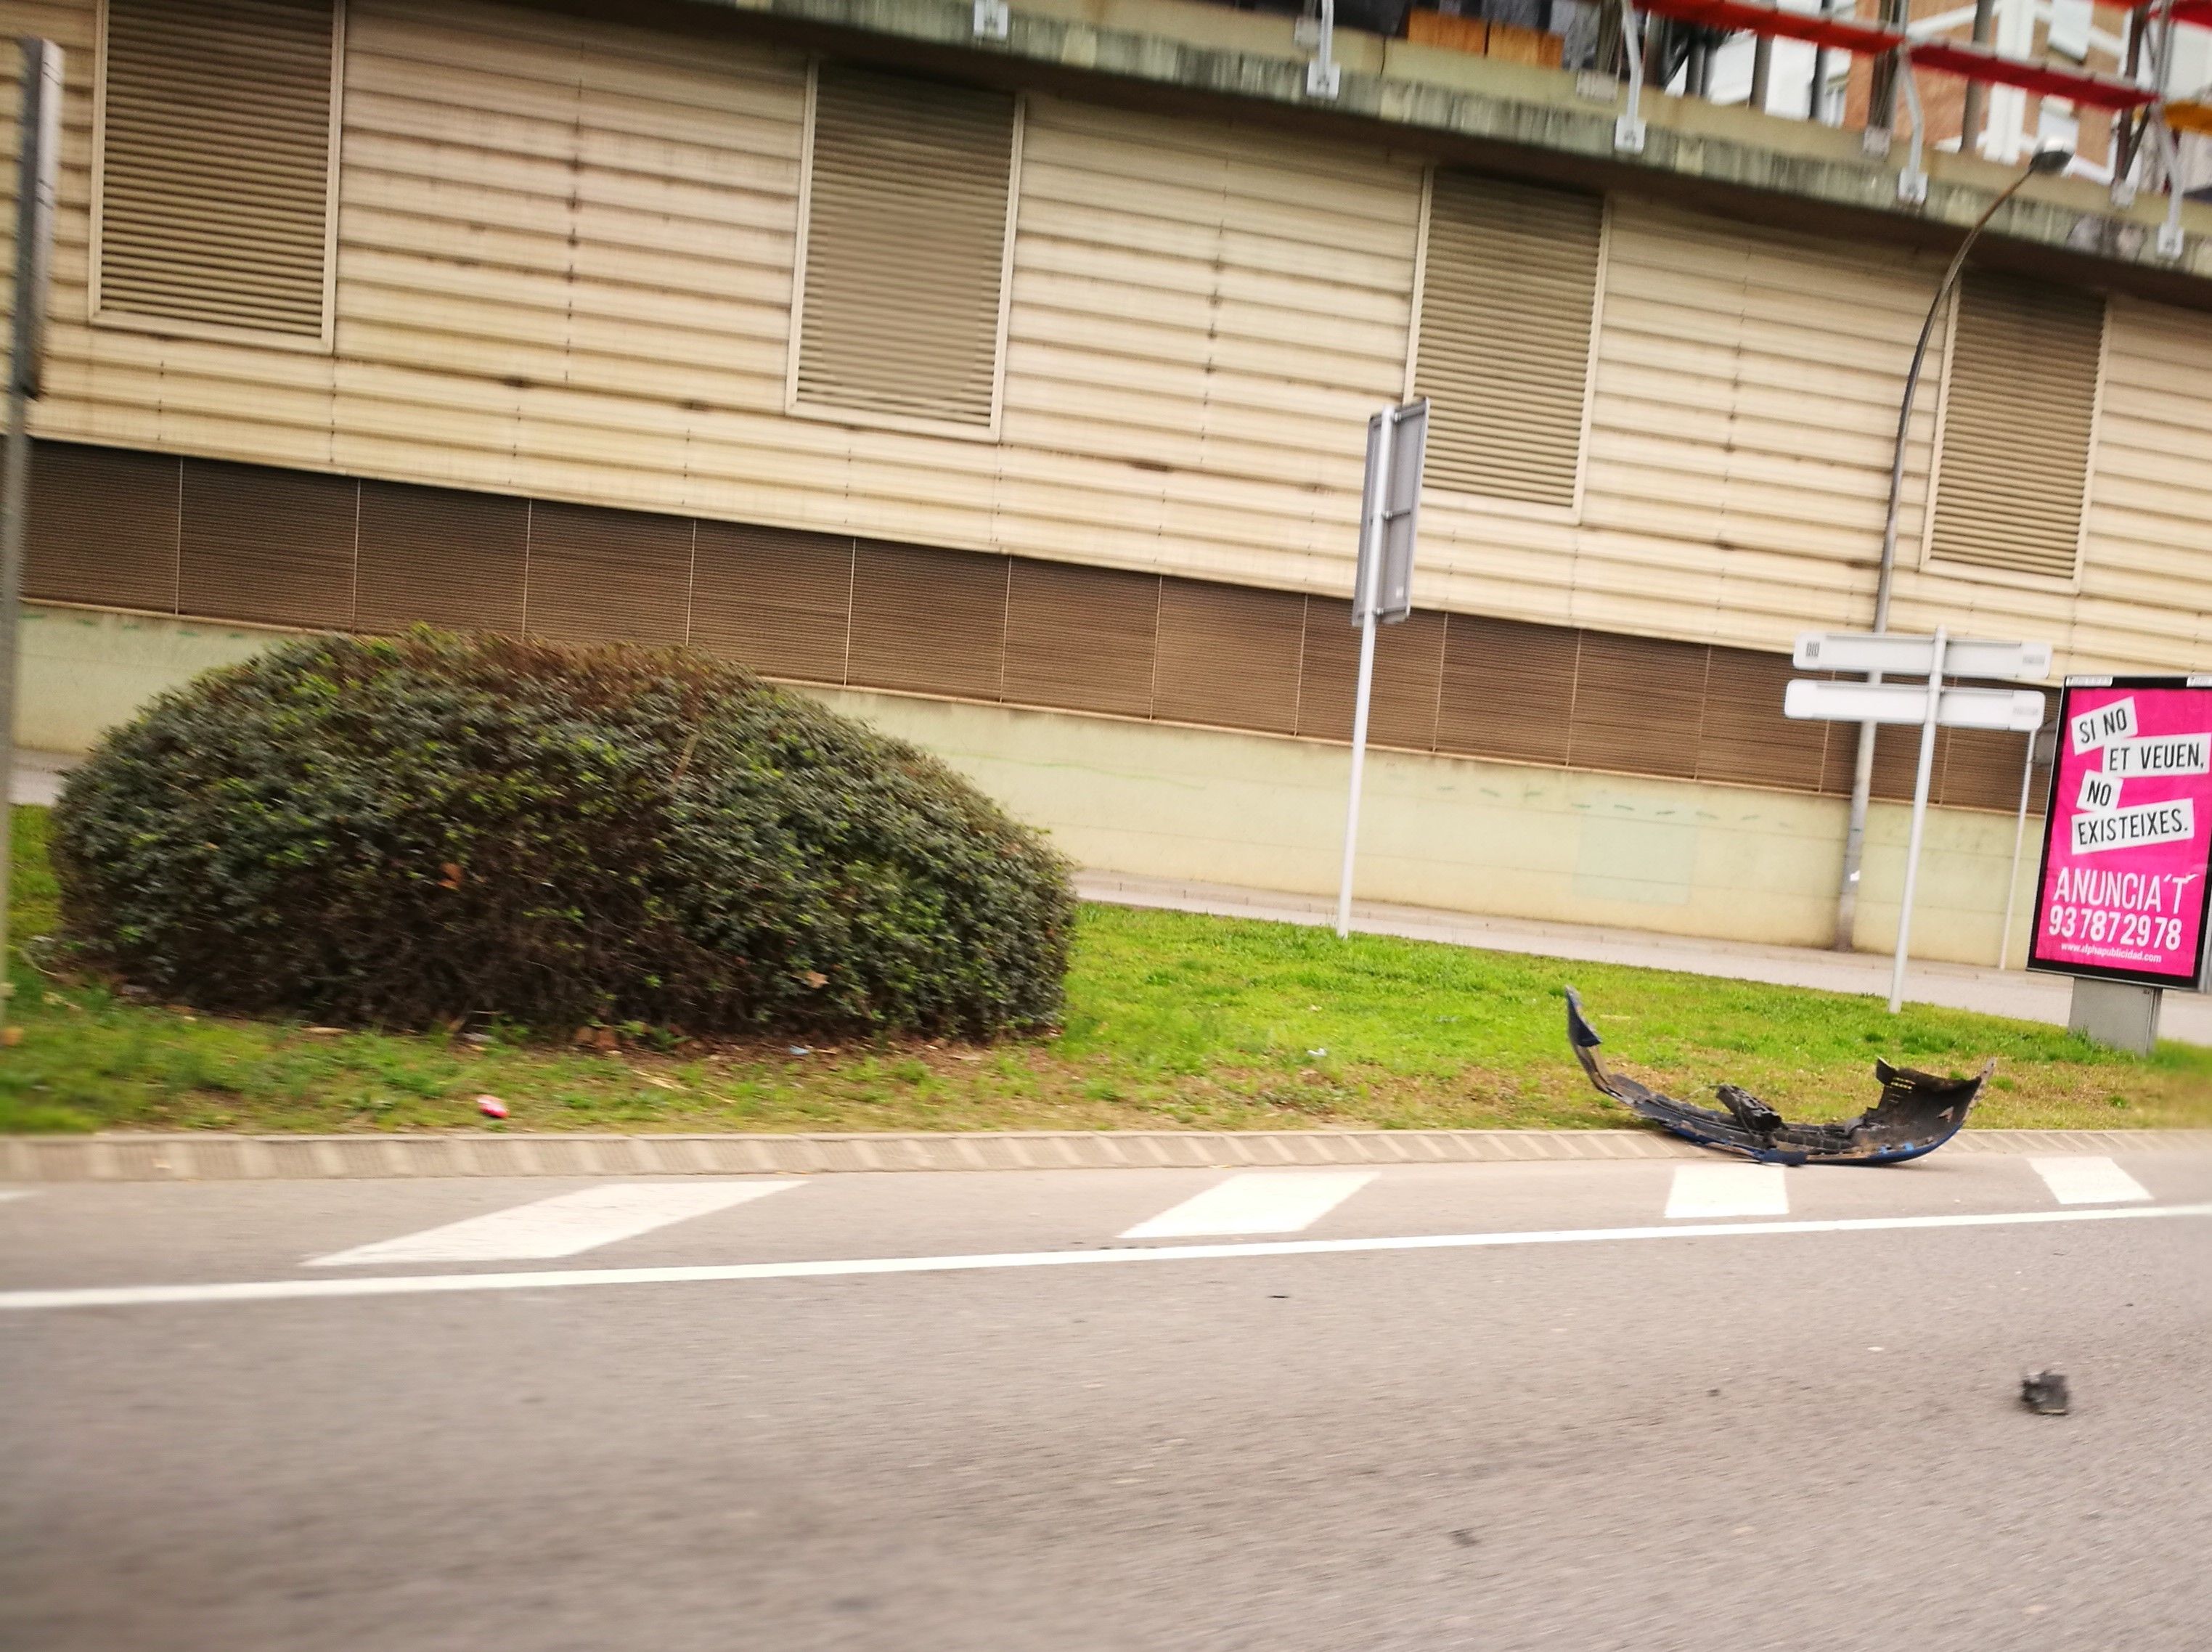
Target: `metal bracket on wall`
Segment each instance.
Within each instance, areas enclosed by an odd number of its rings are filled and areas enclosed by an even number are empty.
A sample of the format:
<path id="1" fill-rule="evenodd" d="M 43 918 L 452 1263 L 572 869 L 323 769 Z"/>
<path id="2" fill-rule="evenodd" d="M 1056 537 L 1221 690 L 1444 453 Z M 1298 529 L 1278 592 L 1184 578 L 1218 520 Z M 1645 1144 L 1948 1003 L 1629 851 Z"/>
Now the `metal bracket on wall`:
<path id="1" fill-rule="evenodd" d="M 1008 39 L 1010 29 L 1010 10 L 1006 0 L 974 0 L 973 16 L 973 33 L 978 37 L 999 39 Z"/>
<path id="2" fill-rule="evenodd" d="M 1629 78 L 1626 108 L 1615 122 L 1614 146 L 1617 150 L 1640 154 L 1645 147 L 1646 128 L 1639 110 L 1644 82 L 1644 41 L 1632 0 L 1621 0 L 1622 24 L 1621 36 Z"/>
<path id="3" fill-rule="evenodd" d="M 1335 98 L 1340 90 L 1340 68 L 1333 58 L 1334 11 L 1334 0 L 1319 0 L 1318 9 L 1303 14 L 1293 29 L 1296 43 L 1314 50 L 1316 54 L 1307 67 L 1306 92 L 1311 97 Z"/>
<path id="4" fill-rule="evenodd" d="M 1923 204 L 1927 198 L 1929 179 L 1924 168 L 1925 117 L 1909 51 L 1901 47 L 1898 53 L 1899 69 L 1913 128 L 1911 143 L 1906 162 L 1898 176 L 1899 200 L 1910 204 Z"/>

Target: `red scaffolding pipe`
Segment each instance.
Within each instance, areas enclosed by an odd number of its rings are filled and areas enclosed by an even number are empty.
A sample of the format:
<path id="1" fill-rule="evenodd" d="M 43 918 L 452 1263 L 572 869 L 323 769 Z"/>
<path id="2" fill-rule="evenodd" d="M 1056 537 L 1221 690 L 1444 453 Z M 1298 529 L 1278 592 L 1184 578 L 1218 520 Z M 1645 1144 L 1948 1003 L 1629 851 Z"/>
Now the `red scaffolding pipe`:
<path id="1" fill-rule="evenodd" d="M 1909 46 L 1911 64 L 1976 81 L 2008 85 L 2112 111 L 2138 108 L 2155 101 L 2154 92 L 2119 77 L 2002 57 L 1984 46 L 1940 38 L 1911 42 L 1900 31 L 1854 19 L 1786 11 L 1748 0 L 1644 0 L 1638 9 L 1719 30 L 1790 38 L 1866 56 L 1880 56 Z M 2176 0 L 2175 16 L 2188 9 L 2212 14 L 2212 0 Z"/>

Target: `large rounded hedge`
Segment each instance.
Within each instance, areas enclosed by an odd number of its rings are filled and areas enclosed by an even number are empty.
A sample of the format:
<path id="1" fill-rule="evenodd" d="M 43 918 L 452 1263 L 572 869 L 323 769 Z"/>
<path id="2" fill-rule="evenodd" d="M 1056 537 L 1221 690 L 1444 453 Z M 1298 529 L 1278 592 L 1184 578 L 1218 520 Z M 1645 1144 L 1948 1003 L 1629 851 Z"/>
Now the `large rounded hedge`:
<path id="1" fill-rule="evenodd" d="M 726 663 L 688 650 L 591 647 L 420 631 L 393 639 L 308 638 L 203 677 L 112 734 L 66 785 L 52 835 L 67 932 L 83 957 L 166 999 L 212 1010 L 412 1027 L 487 1016 L 544 1030 L 635 1022 L 698 1034 L 896 1031 L 977 1036 L 1048 1025 L 1059 1017 L 1073 908 L 1063 863 L 1041 840 L 933 759 Z"/>

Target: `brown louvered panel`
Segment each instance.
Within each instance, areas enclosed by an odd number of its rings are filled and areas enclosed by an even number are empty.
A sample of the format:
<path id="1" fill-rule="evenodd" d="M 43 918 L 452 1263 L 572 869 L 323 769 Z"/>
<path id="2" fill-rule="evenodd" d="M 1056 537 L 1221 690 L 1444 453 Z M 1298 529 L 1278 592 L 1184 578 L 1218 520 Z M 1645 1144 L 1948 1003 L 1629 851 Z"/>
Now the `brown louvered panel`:
<path id="1" fill-rule="evenodd" d="M 1369 738 L 1376 744 L 1427 750 L 1436 744 L 1439 689 L 1447 626 L 1443 614 L 1418 610 L 1401 623 L 1377 627 Z M 1350 623 L 1351 604 L 1345 601 L 1312 598 L 1308 602 L 1297 732 L 1328 739 L 1350 739 L 1354 714 L 1360 633 Z"/>
<path id="2" fill-rule="evenodd" d="M 35 445 L 30 477 L 25 591 L 30 598 L 165 612 L 177 611 L 180 461 L 173 456 L 42 441 Z"/>
<path id="3" fill-rule="evenodd" d="M 1162 583 L 1154 714 L 1160 719 L 1291 733 L 1296 731 L 1306 598 L 1294 593 L 1168 577 Z"/>
<path id="4" fill-rule="evenodd" d="M 1579 634 L 1572 629 L 1455 613 L 1449 617 L 1443 662 L 1436 747 L 1440 750 L 1526 762 L 1559 765 L 1567 762 Z"/>
<path id="5" fill-rule="evenodd" d="M 1935 801 L 1942 805 L 2012 811 L 2018 808 L 2021 774 L 2030 737 L 2009 732 L 1961 729 L 1947 731 L 1942 767 L 1932 789 Z"/>
<path id="6" fill-rule="evenodd" d="M 982 700 L 1001 698 L 1009 558 L 863 539 L 855 545 L 848 681 L 859 684 Z"/>
<path id="7" fill-rule="evenodd" d="M 844 681 L 853 574 L 854 543 L 850 537 L 701 519 L 692 583 L 691 641 L 769 676 L 839 684 Z"/>
<path id="8" fill-rule="evenodd" d="M 397 631 L 416 624 L 519 634 L 522 629 L 530 506 L 526 500 L 512 496 L 365 480 L 362 485 L 356 626 L 365 631 Z"/>
<path id="9" fill-rule="evenodd" d="M 99 274 L 102 310 L 319 337 L 325 323 L 335 0 L 109 0 L 106 29 Z"/>
<path id="10" fill-rule="evenodd" d="M 186 614 L 321 629 L 346 629 L 352 626 L 358 483 L 351 477 L 187 459 L 181 466 L 179 608 Z"/>
<path id="11" fill-rule="evenodd" d="M 530 635 L 575 642 L 623 641 L 658 645 L 685 641 L 694 525 L 686 518 L 559 503 L 532 504 L 526 625 Z"/>
<path id="12" fill-rule="evenodd" d="M 1160 590 L 1159 576 L 1016 557 L 1011 566 L 1006 651 L 1005 696 L 1008 701 L 1140 717 L 1151 714 Z"/>
<path id="13" fill-rule="evenodd" d="M 1886 800 L 1909 802 L 1914 795 L 1922 731 L 1917 725 L 1883 725 L 1878 731 L 1870 796 Z M 1938 729 L 1931 767 L 1931 786 L 1941 776 L 1949 731 Z M 1847 779 L 1844 791 L 1850 789 Z"/>
<path id="14" fill-rule="evenodd" d="M 1598 197 L 1438 170 L 1433 178 L 1422 282 L 1416 367 L 1417 393 L 1432 400 L 1426 467 L 1429 485 L 1564 507 L 1573 504 L 1581 446 L 1603 209 Z"/>
<path id="15" fill-rule="evenodd" d="M 1785 687 L 1793 674 L 1790 656 L 1715 646 L 1707 667 L 1705 707 L 1698 749 L 1698 780 L 1813 791 L 1820 789 L 1823 775 L 1826 723 L 1789 720 L 1782 714 Z"/>
<path id="16" fill-rule="evenodd" d="M 1702 645 L 1585 630 L 1580 648 L 1569 753 L 1571 767 L 1688 778 L 1695 774 L 1709 648 Z"/>
<path id="17" fill-rule="evenodd" d="M 1822 772 L 1819 790 L 1824 794 L 1846 796 L 1852 791 L 1860 726 L 1856 724 L 1821 721 L 1814 726 L 1825 731 Z M 1822 680 L 1845 680 L 1843 673 L 1812 673 Z"/>
<path id="18" fill-rule="evenodd" d="M 1975 273 L 1960 288 L 1936 481 L 1930 555 L 1942 560 L 2068 579 L 2075 572 L 2104 328 L 2105 301 L 2094 294 L 2017 277 Z"/>
<path id="19" fill-rule="evenodd" d="M 817 71 L 796 391 L 802 404 L 988 426 L 993 410 L 1015 115 L 1012 96 L 824 63 Z"/>

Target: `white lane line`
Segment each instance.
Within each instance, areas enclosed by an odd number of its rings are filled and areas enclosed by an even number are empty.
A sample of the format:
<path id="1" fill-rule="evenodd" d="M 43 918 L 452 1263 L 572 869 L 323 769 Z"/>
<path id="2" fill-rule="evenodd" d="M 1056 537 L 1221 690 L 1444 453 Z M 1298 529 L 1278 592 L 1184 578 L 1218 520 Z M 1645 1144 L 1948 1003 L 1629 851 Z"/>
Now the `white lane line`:
<path id="1" fill-rule="evenodd" d="M 2153 1195 L 2110 1157 L 2092 1156 L 2030 1157 L 2029 1163 L 2061 1205 L 2071 1206 L 2148 1201 Z"/>
<path id="2" fill-rule="evenodd" d="M 20 1189 L 0 1189 L 0 1201 L 28 1197 L 30 1190 Z"/>
<path id="3" fill-rule="evenodd" d="M 1693 1163 L 1675 1167 L 1664 1215 L 1670 1219 L 1704 1219 L 1788 1215 L 1790 1207 L 1783 1166 L 1753 1163 Z"/>
<path id="4" fill-rule="evenodd" d="M 1374 1171 L 1268 1171 L 1237 1174 L 1120 1235 L 1124 1240 L 1297 1232 L 1304 1230 L 1376 1177 Z"/>
<path id="5" fill-rule="evenodd" d="M 1989 1213 L 1365 1238 L 1297 1240 L 1205 1245 L 1115 1248 L 1096 1250 L 655 1267 L 548 1270 L 499 1273 L 373 1276 L 234 1283 L 0 1291 L 0 1312 L 80 1307 L 118 1307 L 684 1283 L 790 1279 L 1203 1260 L 1206 1260 L 1711 1237 L 2002 1227 L 2117 1220 L 2212 1217 L 2212 1203 Z"/>
<path id="6" fill-rule="evenodd" d="M 349 1266 L 409 1263 L 543 1260 L 568 1256 L 755 1200 L 796 1183 L 780 1180 L 711 1182 L 620 1183 L 595 1186 L 422 1231 L 309 1259 L 309 1266 Z"/>

